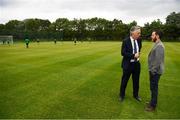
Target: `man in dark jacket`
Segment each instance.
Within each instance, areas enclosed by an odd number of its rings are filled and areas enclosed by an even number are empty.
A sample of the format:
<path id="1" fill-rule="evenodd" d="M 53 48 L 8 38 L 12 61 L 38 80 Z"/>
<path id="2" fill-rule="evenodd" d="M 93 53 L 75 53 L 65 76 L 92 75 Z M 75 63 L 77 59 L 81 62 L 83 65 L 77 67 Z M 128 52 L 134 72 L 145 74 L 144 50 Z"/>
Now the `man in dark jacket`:
<path id="1" fill-rule="evenodd" d="M 129 79 L 132 74 L 133 86 L 133 96 L 137 101 L 141 101 L 141 99 L 138 94 L 139 90 L 139 86 L 140 68 L 140 61 L 139 63 L 140 51 L 142 46 L 140 37 L 141 33 L 141 28 L 138 26 L 132 26 L 130 30 L 130 36 L 123 41 L 121 51 L 121 55 L 123 56 L 122 63 L 123 74 L 122 76 L 120 88 L 119 100 L 122 102 L 124 100 L 125 94 L 125 90 Z"/>

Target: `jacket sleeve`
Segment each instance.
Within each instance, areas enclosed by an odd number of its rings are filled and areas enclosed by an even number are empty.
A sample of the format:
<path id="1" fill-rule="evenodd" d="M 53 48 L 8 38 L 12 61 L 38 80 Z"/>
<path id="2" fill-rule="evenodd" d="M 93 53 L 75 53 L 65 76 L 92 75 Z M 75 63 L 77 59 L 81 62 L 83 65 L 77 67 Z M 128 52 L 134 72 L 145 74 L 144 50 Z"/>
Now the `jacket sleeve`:
<path id="1" fill-rule="evenodd" d="M 139 52 L 141 52 L 142 44 L 142 39 L 137 40 L 139 41 Z"/>
<path id="2" fill-rule="evenodd" d="M 121 51 L 121 55 L 128 58 L 133 59 L 134 58 L 134 54 L 130 53 L 132 52 L 128 52 L 127 48 L 128 50 L 127 46 L 127 42 L 124 40 L 122 43 Z"/>

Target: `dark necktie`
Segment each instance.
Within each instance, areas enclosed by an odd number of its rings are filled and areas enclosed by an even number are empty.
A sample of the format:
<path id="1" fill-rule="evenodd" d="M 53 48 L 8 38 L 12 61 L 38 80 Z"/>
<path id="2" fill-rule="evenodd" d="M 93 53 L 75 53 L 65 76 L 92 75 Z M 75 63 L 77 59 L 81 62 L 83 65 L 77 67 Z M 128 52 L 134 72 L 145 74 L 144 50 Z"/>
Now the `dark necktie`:
<path id="1" fill-rule="evenodd" d="M 137 47 L 134 39 L 134 54 L 137 53 Z"/>
<path id="2" fill-rule="evenodd" d="M 138 53 L 137 52 L 137 47 L 134 39 L 134 54 Z M 137 58 L 135 58 L 135 61 L 137 61 Z"/>

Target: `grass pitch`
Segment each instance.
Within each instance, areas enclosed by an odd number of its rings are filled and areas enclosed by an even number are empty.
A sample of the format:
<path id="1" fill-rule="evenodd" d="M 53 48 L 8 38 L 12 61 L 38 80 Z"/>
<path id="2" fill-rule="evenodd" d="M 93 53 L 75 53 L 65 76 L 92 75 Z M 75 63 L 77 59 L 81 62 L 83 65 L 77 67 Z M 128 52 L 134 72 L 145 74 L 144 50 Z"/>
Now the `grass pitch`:
<path id="1" fill-rule="evenodd" d="M 145 102 L 150 99 L 149 80 L 147 58 L 149 52 L 153 44 L 152 42 L 143 42 L 143 45 L 140 59 L 141 63 L 140 89 L 139 93 L 142 99 L 141 103 L 132 98 L 132 81 L 130 78 L 126 91 L 126 97 L 124 102 L 120 103 L 118 100 L 119 89 L 122 72 L 121 65 L 121 60 L 122 58 L 120 54 L 121 42 L 94 42 L 90 43 L 86 42 L 74 44 L 70 42 L 57 43 L 56 45 L 51 42 L 38 43 L 30 43 L 30 48 L 26 49 L 24 43 L 18 43 L 10 46 L 6 45 L 0 45 L 0 118 L 180 118 L 180 43 L 165 43 L 165 72 L 162 76 L 159 82 L 159 92 L 157 109 L 154 113 L 144 112 Z"/>

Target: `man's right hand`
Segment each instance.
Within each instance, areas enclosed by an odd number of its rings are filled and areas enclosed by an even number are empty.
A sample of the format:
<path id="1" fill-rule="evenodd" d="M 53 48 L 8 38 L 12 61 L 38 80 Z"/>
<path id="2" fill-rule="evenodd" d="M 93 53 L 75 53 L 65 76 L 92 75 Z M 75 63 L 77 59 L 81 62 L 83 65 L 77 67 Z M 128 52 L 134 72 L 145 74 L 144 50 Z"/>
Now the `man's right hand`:
<path id="1" fill-rule="evenodd" d="M 136 57 L 136 59 L 140 57 L 140 56 L 139 52 L 135 54 L 134 57 L 135 59 Z"/>

